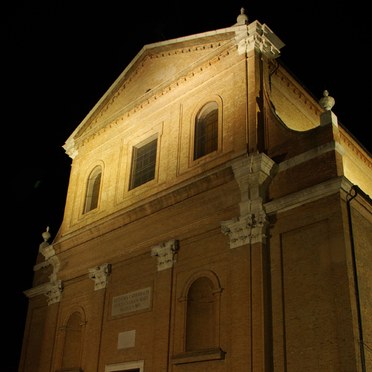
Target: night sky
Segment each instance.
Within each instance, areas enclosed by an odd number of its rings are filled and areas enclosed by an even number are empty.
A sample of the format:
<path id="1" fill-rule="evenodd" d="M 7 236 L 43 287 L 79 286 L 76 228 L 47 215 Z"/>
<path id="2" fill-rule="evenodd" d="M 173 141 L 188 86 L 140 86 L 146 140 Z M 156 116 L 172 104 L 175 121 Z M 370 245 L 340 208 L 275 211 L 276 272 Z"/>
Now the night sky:
<path id="1" fill-rule="evenodd" d="M 232 0 L 224 4 L 216 1 L 178 1 L 143 3 L 138 1 L 127 7 L 128 2 L 107 0 L 100 2 L 42 0 L 44 1 L 20 1 L 2 6 L 1 36 L 3 89 L 2 126 L 4 130 L 2 152 L 5 187 L 5 226 L 4 233 L 5 271 L 3 287 L 7 297 L 4 322 L 14 327 L 14 335 L 5 340 L 2 372 L 17 371 L 26 316 L 27 299 L 23 291 L 32 287 L 33 267 L 43 232 L 48 225 L 53 239 L 62 220 L 71 161 L 61 146 L 73 131 L 145 44 L 233 26 L 243 6 L 251 23 L 256 20 L 268 25 L 286 45 L 281 51 L 280 59 L 305 87 L 317 98 L 321 98 L 323 90 L 327 89 L 336 102 L 333 110 L 341 124 L 371 152 L 372 148 L 370 118 L 368 110 L 371 106 L 370 97 L 371 76 L 368 56 L 371 43 L 369 36 L 370 15 L 366 3 L 345 1 L 299 1 L 295 3 L 280 1 L 254 1 L 244 2 Z"/>

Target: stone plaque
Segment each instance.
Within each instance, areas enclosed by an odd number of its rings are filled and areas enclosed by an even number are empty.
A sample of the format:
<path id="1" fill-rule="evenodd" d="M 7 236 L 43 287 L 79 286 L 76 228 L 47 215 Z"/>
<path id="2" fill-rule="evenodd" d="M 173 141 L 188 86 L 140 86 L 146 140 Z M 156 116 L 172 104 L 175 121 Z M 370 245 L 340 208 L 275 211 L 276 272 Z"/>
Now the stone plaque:
<path id="1" fill-rule="evenodd" d="M 130 330 L 132 331 L 127 331 L 119 333 L 118 338 L 118 344 L 117 348 L 120 349 L 128 348 L 136 346 L 135 345 L 135 339 L 136 331 L 134 330 Z"/>
<path id="2" fill-rule="evenodd" d="M 124 294 L 119 296 L 113 297 L 112 302 L 112 311 L 111 315 L 116 316 L 121 314 L 125 314 L 141 310 L 149 309 L 151 305 L 151 286 L 146 288 Z"/>

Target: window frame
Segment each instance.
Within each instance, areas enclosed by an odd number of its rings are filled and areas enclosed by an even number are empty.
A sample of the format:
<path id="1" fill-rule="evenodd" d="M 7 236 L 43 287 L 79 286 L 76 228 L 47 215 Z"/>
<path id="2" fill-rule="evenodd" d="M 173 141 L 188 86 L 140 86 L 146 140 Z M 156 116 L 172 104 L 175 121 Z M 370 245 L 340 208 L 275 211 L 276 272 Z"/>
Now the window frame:
<path id="1" fill-rule="evenodd" d="M 87 323 L 84 309 L 81 307 L 74 307 L 65 314 L 60 329 L 61 333 L 58 339 L 58 344 L 57 348 L 61 347 L 62 353 L 61 358 L 59 362 L 61 365 L 56 370 L 56 372 L 62 372 L 66 371 L 77 372 L 81 372 L 83 371 L 80 366 L 68 367 L 62 367 L 63 363 L 63 359 L 65 358 L 66 348 L 65 348 L 68 337 L 67 333 L 69 332 L 69 322 L 74 314 L 78 314 L 80 318 L 79 326 L 81 327 L 81 331 L 79 331 L 80 335 L 79 334 L 80 342 L 79 359 L 79 363 L 81 363 L 81 359 L 84 353 L 84 349 L 86 334 L 85 335 L 86 329 L 86 323 Z"/>
<path id="2" fill-rule="evenodd" d="M 159 144 L 159 138 L 158 133 L 150 136 L 144 140 L 132 146 L 131 150 L 130 173 L 129 178 L 128 191 L 131 191 L 156 179 L 157 177 L 158 158 Z M 145 178 L 145 180 L 137 184 L 135 177 L 136 177 L 136 173 L 138 164 L 137 165 L 138 158 L 137 156 L 139 151 L 145 147 L 145 146 L 149 145 L 155 141 L 155 149 L 154 154 L 151 155 L 152 159 L 151 164 L 151 170 L 152 178 Z"/>
<path id="3" fill-rule="evenodd" d="M 218 150 L 218 106 L 217 102 L 213 101 L 209 101 L 200 108 L 196 116 L 195 115 L 194 134 L 193 159 L 194 161 L 199 159 Z M 213 113 L 212 122 L 210 117 Z"/>
<path id="4" fill-rule="evenodd" d="M 214 284 L 207 276 L 200 276 L 191 283 L 188 289 L 186 304 L 186 319 L 184 352 L 188 352 L 212 348 L 216 347 L 217 343 L 217 339 L 216 332 L 218 328 L 216 324 L 218 313 L 216 307 L 219 299 L 214 296 L 215 288 Z M 192 295 L 199 295 L 200 293 L 201 286 L 205 286 L 206 283 L 210 287 L 208 293 L 212 300 L 207 302 L 204 311 L 201 305 L 192 298 Z M 200 337 L 190 337 L 190 333 L 195 334 L 195 329 L 198 329 L 200 333 L 208 334 L 212 339 L 208 341 L 209 345 L 203 345 Z M 206 317 L 204 313 L 209 313 L 210 317 Z M 195 314 L 199 314 L 196 317 L 194 320 Z M 192 318 L 189 317 L 192 312 Z M 207 318 L 208 320 L 204 322 Z"/>
<path id="5" fill-rule="evenodd" d="M 94 210 L 98 209 L 100 201 L 101 192 L 102 188 L 103 170 L 101 165 L 96 165 L 91 171 L 87 179 L 84 198 L 83 214 L 86 214 Z M 99 184 L 97 186 L 97 180 L 99 180 Z"/>
<path id="6" fill-rule="evenodd" d="M 222 106 L 222 101 L 220 97 L 216 95 L 196 106 L 190 120 L 190 139 L 189 166 L 194 166 L 200 163 L 206 162 L 215 157 L 222 152 L 223 143 L 222 140 L 223 136 L 222 135 L 223 126 L 222 128 L 223 115 Z M 199 157 L 195 158 L 196 146 L 196 129 L 197 121 L 198 117 L 206 107 L 212 103 L 216 103 L 218 113 L 217 118 L 217 144 L 216 149 Z"/>
<path id="7" fill-rule="evenodd" d="M 176 353 L 172 356 L 171 361 L 175 365 L 199 362 L 210 360 L 223 360 L 226 353 L 220 348 L 220 336 L 221 324 L 220 320 L 221 302 L 221 296 L 223 289 L 216 273 L 209 270 L 202 270 L 189 277 L 183 286 L 183 288 L 177 304 L 179 311 L 176 311 L 181 317 L 177 323 L 180 325 L 177 329 L 175 334 L 178 334 L 179 340 L 177 343 L 179 345 L 175 350 Z M 188 350 L 186 343 L 187 335 L 187 319 L 188 297 L 190 289 L 195 282 L 202 278 L 208 279 L 212 285 L 211 293 L 215 297 L 214 306 L 215 316 L 214 333 L 214 346 L 211 347 L 207 346 L 204 348 L 192 350 Z"/>

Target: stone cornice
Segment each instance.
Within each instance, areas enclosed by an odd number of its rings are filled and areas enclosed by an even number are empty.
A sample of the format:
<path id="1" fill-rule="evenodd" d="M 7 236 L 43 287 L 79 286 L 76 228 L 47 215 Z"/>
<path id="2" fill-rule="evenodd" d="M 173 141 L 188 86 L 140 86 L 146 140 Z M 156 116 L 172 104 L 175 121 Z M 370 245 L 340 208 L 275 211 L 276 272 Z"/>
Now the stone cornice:
<path id="1" fill-rule="evenodd" d="M 280 172 L 293 167 L 302 163 L 310 160 L 330 151 L 336 151 L 343 155 L 344 151 L 343 147 L 337 142 L 330 142 L 323 145 L 317 147 L 305 152 L 291 158 L 280 163 L 278 168 L 278 172 Z"/>
<path id="2" fill-rule="evenodd" d="M 180 202 L 194 195 L 197 195 L 205 191 L 231 181 L 233 178 L 231 166 L 222 165 L 209 171 L 191 178 L 186 179 L 182 182 L 141 199 L 138 203 L 131 204 L 126 207 L 122 207 L 115 212 L 102 218 L 94 223 L 94 235 L 90 235 L 90 239 L 94 239 L 113 230 L 119 228 L 128 223 L 133 221 L 133 218 L 137 219 L 149 215 L 169 206 L 172 203 Z M 63 251 L 86 240 L 86 236 L 81 232 L 87 229 L 85 223 L 83 226 L 75 227 L 71 226 L 67 234 L 59 236 L 58 242 L 56 250 L 58 255 L 61 251 L 61 246 L 63 246 Z"/>
<path id="3" fill-rule="evenodd" d="M 337 193 L 341 190 L 343 190 L 347 192 L 351 189 L 352 185 L 350 181 L 343 177 L 339 177 L 330 180 L 302 190 L 294 193 L 266 203 L 264 205 L 265 210 L 268 215 L 276 213 L 281 212 L 287 211 L 300 206 L 317 200 L 330 195 Z"/>
<path id="4" fill-rule="evenodd" d="M 50 282 L 42 284 L 36 287 L 34 287 L 28 290 L 24 291 L 24 293 L 28 298 L 32 298 L 41 295 L 45 295 L 47 298 L 48 305 L 54 304 L 55 303 L 60 302 L 62 293 L 63 291 L 63 285 L 62 281 L 59 280 L 55 282 Z"/>
<path id="5" fill-rule="evenodd" d="M 306 92 L 302 86 L 282 67 L 278 68 L 274 67 L 274 75 L 285 85 L 287 89 L 290 89 L 295 96 L 311 111 L 313 111 L 316 116 L 320 116 L 323 111 L 318 102 Z M 286 94 L 285 91 L 281 91 L 282 94 Z M 277 63 L 276 61 L 272 63 Z"/>
<path id="6" fill-rule="evenodd" d="M 23 293 L 25 294 L 27 298 L 31 298 L 36 297 L 40 295 L 45 295 L 50 288 L 51 284 L 48 282 L 37 286 L 24 291 Z"/>
<path id="7" fill-rule="evenodd" d="M 262 24 L 256 20 L 248 25 L 236 26 L 236 40 L 238 47 L 238 54 L 244 54 L 254 50 L 258 51 L 269 59 L 276 58 L 280 55 L 280 49 L 285 45 L 272 31 L 266 24 Z"/>
<path id="8" fill-rule="evenodd" d="M 370 169 L 372 169 L 372 163 L 371 156 L 368 155 L 367 151 L 361 148 L 360 144 L 358 144 L 341 128 L 340 132 L 339 130 L 340 136 L 340 142 L 344 144 L 345 148 L 346 148 L 350 149 L 355 156 L 360 160 Z"/>

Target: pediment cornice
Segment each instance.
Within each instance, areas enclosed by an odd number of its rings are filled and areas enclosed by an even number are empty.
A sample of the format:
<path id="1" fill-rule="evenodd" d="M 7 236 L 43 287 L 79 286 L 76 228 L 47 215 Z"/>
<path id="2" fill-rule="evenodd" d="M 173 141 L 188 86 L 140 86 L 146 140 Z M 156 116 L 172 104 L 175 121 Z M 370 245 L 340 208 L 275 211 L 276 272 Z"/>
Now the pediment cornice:
<path id="1" fill-rule="evenodd" d="M 288 90 L 306 107 L 311 111 L 317 116 L 320 116 L 323 111 L 319 104 L 311 95 L 307 93 L 303 86 L 302 86 L 294 79 L 291 76 L 285 69 L 277 65 L 277 62 L 272 62 L 273 66 L 272 69 L 273 73 L 276 77 L 286 89 L 282 91 L 282 94 L 289 94 L 285 91 Z"/>
<path id="2" fill-rule="evenodd" d="M 342 127 L 340 131 L 339 130 L 340 136 L 340 143 L 345 147 L 349 149 L 354 155 L 359 160 L 363 163 L 370 169 L 372 169 L 372 162 L 371 158 L 367 152 L 363 149 L 362 149 L 361 145 L 352 139 Z"/>

